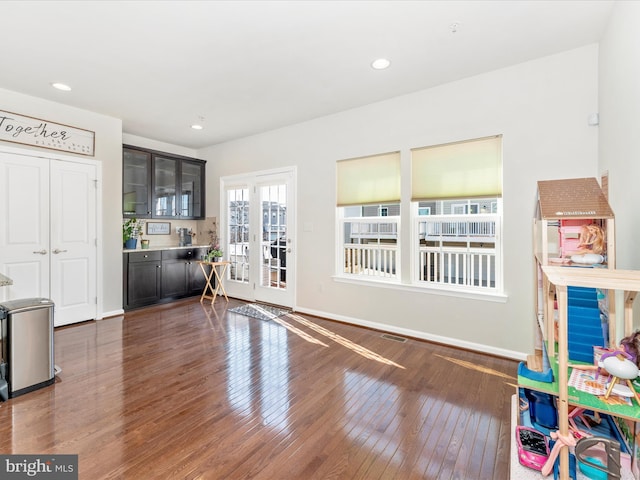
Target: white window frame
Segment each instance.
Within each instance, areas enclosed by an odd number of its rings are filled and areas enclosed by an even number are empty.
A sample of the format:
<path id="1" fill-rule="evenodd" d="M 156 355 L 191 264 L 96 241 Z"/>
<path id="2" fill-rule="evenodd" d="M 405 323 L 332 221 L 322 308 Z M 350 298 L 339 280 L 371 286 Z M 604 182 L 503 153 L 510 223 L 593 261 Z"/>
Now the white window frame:
<path id="1" fill-rule="evenodd" d="M 338 224 L 336 229 L 337 235 L 336 275 L 339 277 L 362 280 L 398 284 L 401 278 L 401 216 L 353 217 L 344 217 L 344 209 L 350 207 L 337 207 Z M 371 227 L 377 226 L 368 238 L 372 243 L 345 243 L 346 224 L 361 224 L 365 229 L 361 232 L 355 232 L 366 236 Z M 384 242 L 384 232 L 380 232 L 380 226 L 387 224 L 395 224 L 395 233 L 386 232 L 387 235 L 395 235 L 395 244 L 391 245 Z M 377 212 L 382 213 L 379 207 Z"/>
<path id="2" fill-rule="evenodd" d="M 412 224 L 411 273 L 411 284 L 417 287 L 449 291 L 499 295 L 503 295 L 503 272 L 502 217 L 501 198 L 496 201 L 496 213 L 478 214 L 433 214 L 427 217 L 419 214 L 419 202 L 412 202 L 411 209 Z M 427 222 L 437 223 L 440 222 L 455 224 L 449 230 L 450 238 L 443 235 L 439 245 L 429 248 L 421 246 L 420 239 L 426 233 L 421 225 Z M 471 244 L 481 243 L 483 235 L 492 240 L 494 248 L 475 247 Z M 437 260 L 429 263 L 428 256 L 429 250 Z M 460 222 L 460 232 L 454 227 Z M 453 205 L 469 205 L 468 202 Z M 456 243 L 465 245 L 452 245 Z M 492 231 L 489 225 L 493 225 Z"/>

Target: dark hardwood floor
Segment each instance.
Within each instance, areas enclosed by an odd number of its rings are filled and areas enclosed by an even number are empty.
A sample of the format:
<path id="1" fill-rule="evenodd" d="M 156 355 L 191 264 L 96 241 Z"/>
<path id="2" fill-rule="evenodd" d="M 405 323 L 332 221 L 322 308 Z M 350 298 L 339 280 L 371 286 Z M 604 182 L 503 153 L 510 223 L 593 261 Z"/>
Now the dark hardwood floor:
<path id="1" fill-rule="evenodd" d="M 213 308 L 197 298 L 131 312 L 123 316 L 56 329 L 55 336 L 56 364 L 63 369 L 54 384 L 0 404 L 0 453 L 31 454 L 79 454 L 79 479 L 279 479 L 407 479 L 509 479 L 510 399 L 515 390 L 516 362 L 411 339 L 403 342 L 383 337 L 379 332 L 295 313 L 265 322 L 228 311 L 240 301 L 218 299 Z"/>

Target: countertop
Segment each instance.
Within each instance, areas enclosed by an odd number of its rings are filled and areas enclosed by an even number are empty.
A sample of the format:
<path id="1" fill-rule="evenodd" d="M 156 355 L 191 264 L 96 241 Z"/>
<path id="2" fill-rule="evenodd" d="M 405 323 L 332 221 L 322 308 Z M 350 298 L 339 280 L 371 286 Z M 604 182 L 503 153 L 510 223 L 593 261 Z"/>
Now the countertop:
<path id="1" fill-rule="evenodd" d="M 0 275 L 0 287 L 4 286 L 8 286 L 13 284 L 13 281 L 9 278 L 1 274 Z"/>
<path id="2" fill-rule="evenodd" d="M 210 248 L 210 245 L 201 245 L 179 246 L 175 246 L 166 245 L 162 246 L 149 247 L 148 249 L 135 248 L 137 249 L 123 249 L 123 253 L 141 252 L 150 251 L 175 250 L 180 249 L 191 249 L 206 248 Z"/>

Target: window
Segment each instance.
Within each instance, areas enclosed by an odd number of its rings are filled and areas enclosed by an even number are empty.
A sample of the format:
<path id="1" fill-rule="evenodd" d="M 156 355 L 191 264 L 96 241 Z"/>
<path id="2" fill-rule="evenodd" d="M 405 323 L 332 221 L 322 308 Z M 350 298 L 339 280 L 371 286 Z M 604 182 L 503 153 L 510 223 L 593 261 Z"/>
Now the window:
<path id="1" fill-rule="evenodd" d="M 451 288 L 465 290 L 502 291 L 501 272 L 502 249 L 500 244 L 502 176 L 501 137 L 497 136 L 412 150 L 412 209 L 415 232 L 413 252 L 416 268 L 412 282 L 419 284 L 442 288 Z M 431 209 L 428 218 L 420 213 L 425 208 Z"/>
<path id="2" fill-rule="evenodd" d="M 249 192 L 248 188 L 237 188 L 227 190 L 227 200 L 228 210 L 227 214 L 228 222 L 227 229 L 228 235 L 228 239 L 226 243 L 226 250 L 228 254 L 228 258 L 231 262 L 229 270 L 229 279 L 245 283 L 249 283 L 249 233 L 250 229 L 249 220 Z"/>
<path id="3" fill-rule="evenodd" d="M 399 203 L 391 205 L 369 206 L 352 206 L 343 208 L 340 223 L 340 230 L 342 234 L 341 249 L 343 253 L 342 264 L 342 274 L 352 275 L 365 278 L 395 280 L 399 279 L 399 261 L 398 248 L 399 234 Z M 390 212 L 397 214 L 390 216 Z"/>
<path id="4" fill-rule="evenodd" d="M 484 138 L 411 150 L 411 193 L 410 224 L 406 226 L 407 239 L 401 237 L 401 173 L 399 152 L 337 162 L 339 252 L 337 270 L 338 276 L 452 290 L 492 293 L 502 293 L 501 267 L 502 251 L 501 241 L 502 179 L 501 136 Z M 410 257 L 411 273 L 402 278 L 400 259 L 403 251 Z M 387 187 L 378 191 L 378 185 Z"/>
<path id="5" fill-rule="evenodd" d="M 399 242 L 400 184 L 400 156 L 399 151 L 385 154 L 339 161 L 337 165 L 337 183 L 339 219 L 340 247 L 338 274 L 363 278 L 397 281 L 399 277 L 399 264 L 398 246 Z"/>
<path id="6" fill-rule="evenodd" d="M 474 199 L 462 204 L 460 199 L 454 200 L 444 200 L 431 202 L 431 207 L 435 213 L 427 217 L 419 214 L 414 218 L 417 234 L 417 269 L 415 282 L 431 286 L 496 290 L 499 260 L 497 244 L 500 222 L 500 216 L 491 213 L 492 203 L 498 204 L 500 200 L 496 198 Z M 426 202 L 415 202 L 418 213 Z"/>

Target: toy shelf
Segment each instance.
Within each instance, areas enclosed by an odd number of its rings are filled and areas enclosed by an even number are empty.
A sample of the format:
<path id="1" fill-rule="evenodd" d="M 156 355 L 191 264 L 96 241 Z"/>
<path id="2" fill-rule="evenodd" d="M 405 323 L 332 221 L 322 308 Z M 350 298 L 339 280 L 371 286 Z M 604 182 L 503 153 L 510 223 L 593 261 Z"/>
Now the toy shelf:
<path id="1" fill-rule="evenodd" d="M 541 268 L 550 292 L 555 292 L 558 308 L 558 343 L 557 361 L 550 361 L 550 365 L 557 364 L 557 369 L 554 373 L 557 385 L 557 392 L 552 393 L 557 396 L 558 419 L 559 433 L 563 435 L 569 435 L 568 410 L 569 404 L 582 405 L 602 411 L 607 411 L 604 407 L 608 409 L 621 408 L 618 413 L 611 411 L 607 413 L 636 421 L 640 418 L 640 408 L 634 405 L 626 410 L 621 407 L 589 404 L 599 400 L 582 397 L 578 391 L 568 386 L 569 373 L 568 358 L 568 286 L 606 289 L 611 292 L 623 291 L 625 302 L 624 315 L 625 335 L 631 334 L 633 328 L 632 319 L 632 305 L 637 293 L 640 289 L 640 271 L 605 269 L 607 268 L 587 269 L 543 265 Z M 560 452 L 560 480 L 569 480 L 568 460 L 568 447 L 563 447 Z M 553 295 L 547 295 L 547 302 L 553 302 Z M 547 312 L 554 307 L 547 305 Z M 549 386 L 544 391 L 549 393 Z"/>
<path id="2" fill-rule="evenodd" d="M 540 480 L 544 478 L 540 472 L 524 466 L 520 464 L 517 455 L 511 455 L 510 468 L 510 480 Z M 511 405 L 511 452 L 517 452 L 516 439 L 516 426 L 518 423 L 518 395 L 516 394 L 512 396 Z M 633 472 L 626 470 L 621 470 L 621 480 L 634 480 Z M 588 477 L 581 473 L 579 469 L 576 473 L 576 480 L 589 480 Z"/>
<path id="3" fill-rule="evenodd" d="M 611 405 L 603 402 L 596 396 L 586 392 L 581 391 L 572 386 L 568 386 L 567 393 L 567 397 L 569 405 L 586 408 L 585 409 L 607 414 L 614 416 L 628 419 L 635 422 L 640 421 L 640 408 L 633 403 L 631 406 L 627 405 Z M 524 388 L 550 394 L 558 397 L 560 394 L 559 383 L 556 381 L 550 383 L 533 380 L 518 374 L 518 386 Z M 559 361 L 554 358 L 550 360 L 550 366 L 554 375 L 554 379 L 559 379 Z M 571 369 L 570 366 L 566 377 L 570 376 Z M 578 364 L 579 362 L 571 362 Z"/>

